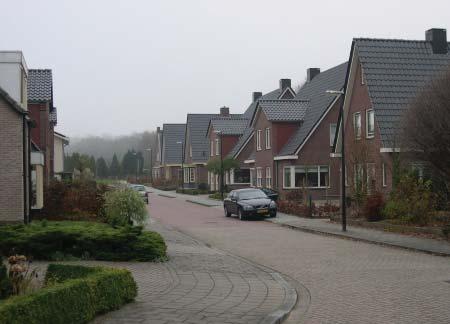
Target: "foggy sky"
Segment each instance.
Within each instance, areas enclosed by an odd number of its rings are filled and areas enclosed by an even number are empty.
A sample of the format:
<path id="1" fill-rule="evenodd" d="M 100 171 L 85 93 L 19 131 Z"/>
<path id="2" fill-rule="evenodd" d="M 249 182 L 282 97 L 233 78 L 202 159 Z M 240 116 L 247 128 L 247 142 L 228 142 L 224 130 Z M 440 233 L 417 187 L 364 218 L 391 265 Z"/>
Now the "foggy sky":
<path id="1" fill-rule="evenodd" d="M 352 37 L 369 37 L 423 39 L 425 30 L 433 27 L 448 28 L 450 14 L 450 1 L 402 1 L 398 0 L 358 1 L 277 1 L 247 0 L 233 1 L 196 0 L 126 1 L 1 0 L 0 25 L 2 50 L 23 50 L 29 68 L 49 68 L 53 69 L 55 105 L 58 109 L 58 130 L 69 136 L 100 135 L 105 134 L 117 135 L 154 129 L 163 123 L 183 123 L 187 113 L 215 113 L 224 105 L 229 106 L 232 113 L 241 113 L 248 105 L 253 91 L 267 92 L 277 87 L 279 78 L 292 78 L 294 86 L 304 81 L 307 67 L 319 67 L 323 70 L 348 60 Z"/>

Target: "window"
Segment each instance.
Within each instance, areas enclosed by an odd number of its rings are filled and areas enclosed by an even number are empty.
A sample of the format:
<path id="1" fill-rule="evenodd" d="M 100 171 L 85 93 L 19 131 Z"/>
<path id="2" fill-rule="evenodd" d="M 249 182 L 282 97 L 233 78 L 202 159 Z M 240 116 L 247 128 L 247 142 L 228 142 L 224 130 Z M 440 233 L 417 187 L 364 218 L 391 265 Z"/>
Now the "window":
<path id="1" fill-rule="evenodd" d="M 332 147 L 334 143 L 336 133 L 336 129 L 337 125 L 336 123 L 331 123 L 330 126 L 330 147 Z"/>
<path id="2" fill-rule="evenodd" d="M 210 148 L 210 155 L 213 156 L 214 156 L 214 143 L 215 142 L 211 141 Z"/>
<path id="3" fill-rule="evenodd" d="M 387 182 L 386 167 L 385 163 L 382 163 L 382 186 L 385 187 L 387 186 Z"/>
<path id="4" fill-rule="evenodd" d="M 354 167 L 354 184 L 355 188 L 363 185 L 363 175 L 364 171 L 363 164 L 355 164 Z"/>
<path id="5" fill-rule="evenodd" d="M 329 187 L 329 166 L 292 166 L 284 168 L 284 188 L 324 188 Z"/>
<path id="6" fill-rule="evenodd" d="M 194 183 L 195 181 L 195 168 L 184 168 L 184 174 L 183 179 L 184 177 L 184 183 Z"/>
<path id="7" fill-rule="evenodd" d="M 356 139 L 360 139 L 361 137 L 361 114 L 358 112 L 354 114 L 354 131 Z"/>
<path id="8" fill-rule="evenodd" d="M 270 149 L 271 147 L 271 130 L 270 128 L 266 128 L 265 131 L 265 147 L 266 149 Z"/>
<path id="9" fill-rule="evenodd" d="M 256 179 L 255 170 L 256 169 L 252 168 L 250 170 L 250 180 L 251 186 L 255 187 L 256 185 Z"/>
<path id="10" fill-rule="evenodd" d="M 360 64 L 360 75 L 361 85 L 364 85 L 365 83 L 364 72 L 362 64 Z"/>
<path id="11" fill-rule="evenodd" d="M 375 190 L 376 173 L 375 164 L 376 163 L 367 163 L 367 171 L 366 175 L 367 187 L 369 193 Z"/>
<path id="12" fill-rule="evenodd" d="M 261 149 L 261 135 L 262 131 L 261 130 L 257 130 L 256 143 L 257 152 L 258 151 L 262 150 Z"/>
<path id="13" fill-rule="evenodd" d="M 266 167 L 266 175 L 265 173 L 266 179 L 266 187 L 268 188 L 272 188 L 272 182 L 271 167 Z"/>
<path id="14" fill-rule="evenodd" d="M 257 169 L 257 187 L 262 187 L 262 169 L 263 168 L 259 167 Z"/>
<path id="15" fill-rule="evenodd" d="M 284 186 L 285 188 L 289 188 L 292 187 L 291 180 L 291 169 L 290 167 L 286 167 L 284 170 Z"/>
<path id="16" fill-rule="evenodd" d="M 373 138 L 374 136 L 375 129 L 374 122 L 374 111 L 372 110 L 367 110 L 366 113 L 366 137 L 369 138 Z"/>
<path id="17" fill-rule="evenodd" d="M 232 184 L 250 184 L 251 182 L 251 174 L 250 169 L 232 169 L 231 172 L 231 176 L 230 174 L 231 179 L 230 179 Z"/>
<path id="18" fill-rule="evenodd" d="M 219 139 L 215 139 L 215 143 L 216 147 L 215 150 L 216 152 L 215 151 L 216 156 L 220 155 L 220 150 Z"/>

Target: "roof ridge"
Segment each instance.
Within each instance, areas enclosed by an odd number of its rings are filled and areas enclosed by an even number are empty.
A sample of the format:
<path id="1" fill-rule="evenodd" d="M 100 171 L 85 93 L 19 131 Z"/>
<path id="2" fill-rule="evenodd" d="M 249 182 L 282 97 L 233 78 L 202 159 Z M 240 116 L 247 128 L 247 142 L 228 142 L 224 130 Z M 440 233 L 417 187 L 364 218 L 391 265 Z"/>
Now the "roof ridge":
<path id="1" fill-rule="evenodd" d="M 52 72 L 52 69 L 48 68 L 35 68 L 31 69 L 28 69 L 28 71 L 33 71 L 31 72 L 37 71 L 41 72 L 42 71 L 47 71 Z"/>
<path id="2" fill-rule="evenodd" d="M 404 42 L 409 42 L 414 43 L 412 42 L 421 43 L 429 43 L 429 41 L 424 40 L 426 39 L 419 40 L 409 39 L 391 38 L 379 38 L 361 37 L 356 37 L 352 39 L 355 41 L 361 40 L 364 41 L 381 41 Z M 448 42 L 446 43 L 450 45 L 450 42 Z"/>
<path id="3" fill-rule="evenodd" d="M 263 100 L 258 100 L 260 101 L 271 102 L 269 101 L 282 102 L 305 102 L 310 100 L 308 99 L 261 99 Z"/>

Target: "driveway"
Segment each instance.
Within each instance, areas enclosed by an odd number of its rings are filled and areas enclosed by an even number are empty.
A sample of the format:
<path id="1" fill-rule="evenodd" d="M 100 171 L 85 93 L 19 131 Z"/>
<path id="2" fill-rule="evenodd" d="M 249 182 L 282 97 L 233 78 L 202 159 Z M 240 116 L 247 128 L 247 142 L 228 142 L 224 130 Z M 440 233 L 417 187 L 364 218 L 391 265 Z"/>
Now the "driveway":
<path id="1" fill-rule="evenodd" d="M 167 226 L 172 226 L 215 247 L 264 265 L 288 276 L 299 282 L 305 289 L 299 293 L 300 306 L 306 308 L 301 311 L 294 311 L 287 322 L 295 323 L 301 320 L 307 323 L 448 323 L 450 316 L 450 258 L 442 257 L 344 239 L 301 232 L 263 221 L 240 221 L 235 218 L 224 218 L 221 207 L 206 207 L 190 203 L 178 198 L 169 198 L 150 194 L 150 216 Z"/>

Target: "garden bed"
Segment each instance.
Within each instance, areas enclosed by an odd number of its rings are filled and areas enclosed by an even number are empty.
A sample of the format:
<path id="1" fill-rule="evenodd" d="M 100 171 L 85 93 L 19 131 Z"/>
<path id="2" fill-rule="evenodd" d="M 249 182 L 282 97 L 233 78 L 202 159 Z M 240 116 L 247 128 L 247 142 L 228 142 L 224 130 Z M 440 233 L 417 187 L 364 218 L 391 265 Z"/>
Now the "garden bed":
<path id="1" fill-rule="evenodd" d="M 0 302 L 0 318 L 3 323 L 18 324 L 27 323 L 31 324 L 36 323 L 84 323 L 92 320 L 95 316 L 118 308 L 122 305 L 132 301 L 137 296 L 137 286 L 130 272 L 126 270 L 97 267 L 93 268 L 81 266 L 50 264 L 47 270 L 44 286 L 40 289 L 32 293 L 10 297 Z"/>
<path id="2" fill-rule="evenodd" d="M 0 226 L 0 253 L 5 256 L 16 254 L 23 254 L 29 257 L 40 260 L 61 260 L 84 259 L 118 261 L 157 261 L 166 259 L 166 245 L 162 237 L 157 232 L 143 231 L 142 226 L 133 226 L 113 227 L 107 224 L 92 222 L 77 222 L 67 221 L 55 222 L 37 221 L 27 225 L 12 225 Z"/>

